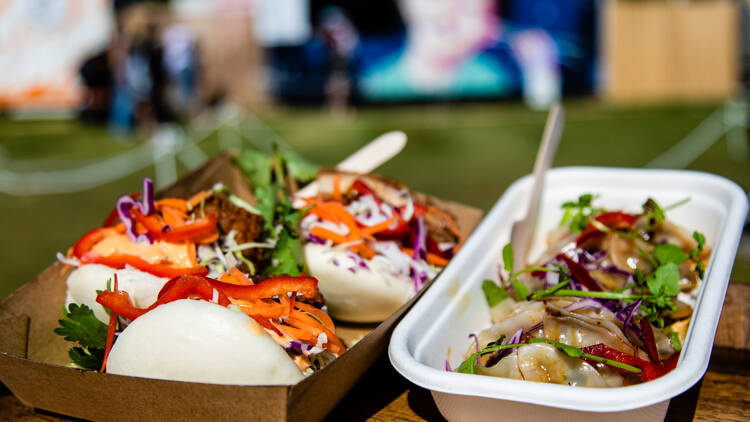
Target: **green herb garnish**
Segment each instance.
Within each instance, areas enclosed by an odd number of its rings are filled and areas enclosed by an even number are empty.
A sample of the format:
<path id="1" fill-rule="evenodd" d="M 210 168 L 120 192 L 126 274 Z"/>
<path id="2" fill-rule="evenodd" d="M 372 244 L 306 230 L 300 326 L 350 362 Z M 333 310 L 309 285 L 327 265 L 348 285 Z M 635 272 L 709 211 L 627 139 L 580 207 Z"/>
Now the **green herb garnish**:
<path id="1" fill-rule="evenodd" d="M 315 178 L 317 167 L 290 151 L 279 153 L 276 146 L 270 155 L 257 150 L 248 149 L 234 159 L 235 164 L 246 174 L 259 204 L 255 207 L 264 219 L 264 229 L 268 237 L 276 239 L 276 243 L 271 253 L 271 265 L 261 272 L 266 275 L 283 274 L 298 276 L 305 270 L 302 255 L 302 247 L 298 223 L 308 210 L 294 208 L 289 198 L 290 194 L 286 187 L 289 178 L 304 183 Z"/>
<path id="2" fill-rule="evenodd" d="M 602 363 L 635 373 L 640 373 L 641 369 L 631 365 L 587 353 L 580 349 L 572 346 L 549 339 L 543 338 L 533 338 L 528 340 L 530 344 L 537 343 L 546 343 L 551 344 L 567 354 L 568 356 L 578 358 L 583 358 Z"/>
<path id="3" fill-rule="evenodd" d="M 589 193 L 580 195 L 576 202 L 570 201 L 563 203 L 561 207 L 564 211 L 560 224 L 562 226 L 569 224 L 569 230 L 573 233 L 577 233 L 586 229 L 588 223 L 589 217 L 604 211 L 602 208 L 595 208 L 591 205 L 596 196 Z"/>
<path id="4" fill-rule="evenodd" d="M 74 364 L 84 369 L 97 370 L 101 368 L 104 356 L 108 326 L 97 319 L 92 309 L 85 305 L 71 303 L 64 314 L 63 319 L 59 320 L 60 326 L 53 331 L 57 334 L 63 336 L 65 340 L 78 343 L 81 347 L 74 347 L 69 350 L 69 356 Z"/>
<path id="5" fill-rule="evenodd" d="M 492 308 L 506 299 L 507 299 L 507 294 L 504 289 L 491 280 L 484 280 L 482 284 L 482 289 L 485 295 L 485 297 L 490 308 Z"/>

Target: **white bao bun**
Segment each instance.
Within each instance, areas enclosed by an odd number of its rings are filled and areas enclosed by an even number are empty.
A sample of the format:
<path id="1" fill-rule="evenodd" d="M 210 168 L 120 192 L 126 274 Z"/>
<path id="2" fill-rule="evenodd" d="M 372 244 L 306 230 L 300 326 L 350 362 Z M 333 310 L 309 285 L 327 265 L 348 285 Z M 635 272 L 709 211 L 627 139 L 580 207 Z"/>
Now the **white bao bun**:
<path id="1" fill-rule="evenodd" d="M 120 335 L 111 350 L 107 365 L 107 373 L 162 379 L 221 384 L 254 385 L 279 385 L 294 384 L 302 379 L 303 375 L 284 350 L 267 335 L 259 324 L 245 314 L 206 301 L 183 299 L 160 306 L 133 321 Z"/>
<path id="2" fill-rule="evenodd" d="M 85 264 L 70 273 L 67 279 L 67 289 L 66 308 L 70 303 L 84 304 L 93 310 L 96 317 L 103 322 L 108 323 L 110 318 L 103 307 L 96 302 L 97 290 L 107 290 L 107 280 L 113 280 L 115 272 L 118 279 L 118 290 L 127 291 L 136 307 L 143 308 L 147 307 L 156 301 L 159 292 L 168 279 L 155 276 L 132 268 L 117 270 L 103 265 L 93 264 Z"/>
<path id="3" fill-rule="evenodd" d="M 362 258 L 369 268 L 363 268 L 353 264 L 347 253 L 334 250 L 325 245 L 307 243 L 304 247 L 305 258 L 311 275 L 318 279 L 318 287 L 325 298 L 329 314 L 339 320 L 362 323 L 379 322 L 384 320 L 409 300 L 414 291 L 411 280 L 408 276 L 398 277 L 391 275 L 388 269 L 380 267 L 379 263 Z M 335 266 L 334 260 L 340 264 Z"/>

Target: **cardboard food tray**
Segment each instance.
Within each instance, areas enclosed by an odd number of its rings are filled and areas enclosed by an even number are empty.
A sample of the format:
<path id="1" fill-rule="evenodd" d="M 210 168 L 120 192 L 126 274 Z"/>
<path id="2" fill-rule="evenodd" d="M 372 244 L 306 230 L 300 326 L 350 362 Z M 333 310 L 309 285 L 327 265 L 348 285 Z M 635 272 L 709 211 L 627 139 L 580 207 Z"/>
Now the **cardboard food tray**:
<path id="1" fill-rule="evenodd" d="M 337 323 L 337 333 L 350 348 L 338 358 L 319 371 L 294 385 L 278 386 L 236 386 L 160 380 L 99 373 L 64 367 L 69 361 L 67 351 L 72 345 L 52 331 L 58 326 L 66 291 L 66 278 L 72 269 L 56 262 L 0 303 L 0 379 L 25 405 L 75 417 L 96 420 L 234 420 L 238 418 L 257 421 L 303 420 L 310 421 L 322 420 L 344 396 L 384 350 L 394 325 L 421 295 L 429 285 L 382 323 L 369 325 Z M 185 197 L 221 182 L 239 196 L 252 203 L 254 199 L 245 178 L 231 163 L 231 153 L 225 153 L 213 159 L 161 192 L 161 196 Z M 455 215 L 461 232 L 467 237 L 478 223 L 482 215 L 480 210 L 455 203 L 421 196 Z"/>

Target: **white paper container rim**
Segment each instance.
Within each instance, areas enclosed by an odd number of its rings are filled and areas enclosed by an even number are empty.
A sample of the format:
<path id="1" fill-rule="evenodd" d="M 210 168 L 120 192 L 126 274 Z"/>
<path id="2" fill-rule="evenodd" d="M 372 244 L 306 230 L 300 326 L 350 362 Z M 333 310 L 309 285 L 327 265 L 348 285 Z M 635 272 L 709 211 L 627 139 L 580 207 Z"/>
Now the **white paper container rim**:
<path id="1" fill-rule="evenodd" d="M 527 175 L 511 185 L 487 215 L 452 263 L 394 330 L 389 347 L 389 358 L 397 371 L 414 383 L 428 389 L 446 393 L 500 399 L 574 410 L 594 412 L 614 412 L 640 408 L 667 400 L 687 390 L 701 378 L 707 369 L 714 338 L 733 264 L 748 209 L 747 195 L 738 185 L 722 177 L 696 171 L 587 167 L 569 167 L 549 170 L 546 184 L 574 184 L 593 180 L 605 187 L 608 181 L 627 180 L 630 185 L 643 190 L 643 199 L 649 196 L 648 187 L 655 184 L 688 194 L 697 191 L 714 198 L 726 206 L 726 214 L 713 246 L 711 258 L 697 300 L 696 306 L 679 363 L 672 372 L 656 380 L 626 387 L 606 388 L 572 387 L 568 386 L 448 372 L 420 361 L 413 354 L 425 336 L 413 328 L 420 319 L 437 316 L 431 308 L 436 299 L 447 292 L 453 280 L 460 279 L 470 262 L 478 261 L 499 217 L 510 213 L 518 205 L 509 201 L 530 188 L 531 175 Z M 503 221 L 510 226 L 513 221 Z M 444 354 L 444 349 L 434 352 Z"/>

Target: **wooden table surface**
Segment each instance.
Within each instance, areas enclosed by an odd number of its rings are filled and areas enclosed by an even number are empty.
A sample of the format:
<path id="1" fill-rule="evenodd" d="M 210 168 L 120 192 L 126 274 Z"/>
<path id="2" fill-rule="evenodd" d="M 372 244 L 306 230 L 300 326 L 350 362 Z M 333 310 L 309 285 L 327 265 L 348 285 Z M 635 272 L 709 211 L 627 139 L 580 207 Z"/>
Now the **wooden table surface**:
<path id="1" fill-rule="evenodd" d="M 729 287 L 714 345 L 709 369 L 701 381 L 684 393 L 672 399 L 665 421 L 750 421 L 750 284 L 732 283 Z M 329 421 L 444 421 L 433 401 L 430 392 L 409 382 L 398 374 L 391 366 L 384 354 L 328 417 Z M 26 407 L 0 385 L 0 420 L 29 421 L 70 421 L 74 419 Z"/>

